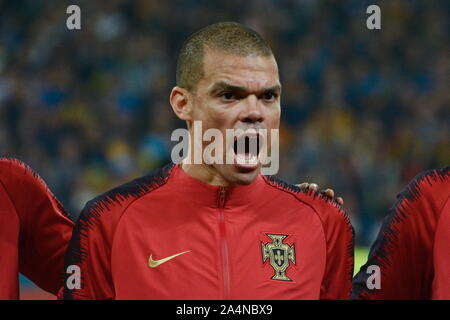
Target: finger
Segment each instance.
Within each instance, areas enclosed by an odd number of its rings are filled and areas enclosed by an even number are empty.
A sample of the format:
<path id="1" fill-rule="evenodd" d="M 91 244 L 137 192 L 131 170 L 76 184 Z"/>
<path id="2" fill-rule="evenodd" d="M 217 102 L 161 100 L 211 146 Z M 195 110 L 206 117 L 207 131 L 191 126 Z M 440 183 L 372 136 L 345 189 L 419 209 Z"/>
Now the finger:
<path id="1" fill-rule="evenodd" d="M 342 197 L 337 197 L 336 200 L 337 203 L 342 206 L 344 205 L 344 201 Z"/>
<path id="2" fill-rule="evenodd" d="M 335 194 L 334 195 L 334 190 L 329 188 L 323 191 L 323 192 L 326 196 L 330 198 L 334 198 Z"/>
<path id="3" fill-rule="evenodd" d="M 312 183 L 309 185 L 309 189 L 312 190 L 317 191 L 318 189 L 318 185 L 314 183 Z"/>
<path id="4" fill-rule="evenodd" d="M 307 182 L 303 182 L 305 183 L 297 184 L 296 185 L 297 187 L 302 188 L 308 189 L 309 187 L 309 183 Z"/>

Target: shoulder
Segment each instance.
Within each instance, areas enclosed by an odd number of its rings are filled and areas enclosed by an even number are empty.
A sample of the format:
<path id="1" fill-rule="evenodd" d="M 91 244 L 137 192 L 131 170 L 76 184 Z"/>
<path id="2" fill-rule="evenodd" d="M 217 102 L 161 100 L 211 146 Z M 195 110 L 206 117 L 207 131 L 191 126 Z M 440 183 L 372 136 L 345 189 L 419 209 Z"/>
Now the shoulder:
<path id="1" fill-rule="evenodd" d="M 162 168 L 156 170 L 150 174 L 114 188 L 107 192 L 89 201 L 82 211 L 75 225 L 71 241 L 66 256 L 66 265 L 82 265 L 89 256 L 96 261 L 107 261 L 106 257 L 110 255 L 115 232 L 119 222 L 123 214 L 132 203 L 155 190 L 165 185 L 169 178 L 173 164 L 169 164 Z M 102 251 L 102 255 L 94 256 L 90 255 L 91 248 L 95 248 Z"/>
<path id="2" fill-rule="evenodd" d="M 23 162 L 17 159 L 11 158 L 0 157 L 0 179 L 4 185 L 9 185 L 13 183 L 13 182 L 17 184 L 22 183 L 29 181 L 34 181 L 32 182 L 43 184 L 43 182 L 37 173 L 33 171 L 30 167 Z"/>
<path id="3" fill-rule="evenodd" d="M 44 195 L 53 195 L 42 178 L 29 166 L 20 160 L 12 158 L 0 158 L 0 182 L 12 197 L 19 195 L 23 198 L 32 198 Z"/>
<path id="4" fill-rule="evenodd" d="M 401 193 L 397 195 L 397 199 L 392 207 L 389 211 L 388 219 L 390 224 L 406 225 L 411 224 L 418 226 L 433 224 L 439 218 L 442 207 L 448 199 L 450 195 L 450 167 L 442 169 L 435 169 L 422 172 L 415 176 Z"/>
<path id="5" fill-rule="evenodd" d="M 425 171 L 415 176 L 398 196 L 395 202 L 386 215 L 377 237 L 370 250 L 368 260 L 355 277 L 352 296 L 355 299 L 383 298 L 388 299 L 423 299 L 427 297 L 429 289 L 427 285 L 433 277 L 433 254 L 437 228 L 443 208 L 450 194 L 449 189 L 449 167 L 442 169 L 437 169 Z M 368 290 L 365 283 L 370 274 L 366 272 L 367 266 L 376 265 L 380 267 L 385 279 L 394 283 L 386 286 L 381 290 Z M 410 269 L 413 264 L 414 269 Z"/>
<path id="6" fill-rule="evenodd" d="M 79 218 L 79 222 L 82 224 L 87 224 L 91 225 L 97 221 L 101 220 L 110 219 L 117 220 L 112 216 L 119 216 L 135 201 L 157 189 L 165 185 L 169 178 L 171 171 L 174 166 L 173 164 L 169 164 L 161 168 L 157 169 L 148 175 L 135 179 L 129 182 L 114 188 L 95 198 L 87 202 Z"/>
<path id="7" fill-rule="evenodd" d="M 442 169 L 435 169 L 422 172 L 415 176 L 410 182 L 403 192 L 398 195 L 398 199 L 404 199 L 410 201 L 414 201 L 426 198 L 432 200 L 446 199 L 450 194 L 450 166 Z"/>
<path id="8" fill-rule="evenodd" d="M 304 189 L 292 184 L 287 183 L 277 178 L 269 176 L 263 176 L 266 183 L 280 192 L 285 192 L 291 194 L 297 201 L 299 206 L 308 206 L 318 217 L 325 228 L 334 226 L 335 225 L 339 225 L 352 231 L 352 228 L 349 217 L 343 208 L 333 199 L 327 197 L 316 191 Z"/>
<path id="9" fill-rule="evenodd" d="M 27 215 L 34 211 L 29 208 L 30 203 L 34 203 L 36 209 L 40 204 L 45 203 L 51 204 L 55 210 L 59 212 L 63 215 L 73 220 L 73 217 L 66 211 L 42 178 L 29 166 L 20 160 L 12 158 L 4 158 L 0 158 L 0 183 L 20 213 Z M 54 211 L 46 211 L 50 213 Z"/>

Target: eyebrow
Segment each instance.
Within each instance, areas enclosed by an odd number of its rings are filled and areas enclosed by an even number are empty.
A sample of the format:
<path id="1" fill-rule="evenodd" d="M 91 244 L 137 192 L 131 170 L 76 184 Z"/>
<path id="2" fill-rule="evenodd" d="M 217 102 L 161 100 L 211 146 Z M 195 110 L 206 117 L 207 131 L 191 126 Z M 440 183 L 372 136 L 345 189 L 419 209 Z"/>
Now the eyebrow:
<path id="1" fill-rule="evenodd" d="M 210 92 L 214 93 L 220 91 L 225 91 L 236 92 L 245 93 L 250 91 L 246 89 L 248 88 L 233 85 L 223 81 L 222 81 L 215 83 L 211 89 L 210 88 Z M 259 94 L 262 94 L 270 92 L 280 93 L 281 91 L 281 85 L 277 84 L 277 85 L 267 88 L 264 88 L 258 91 Z"/>

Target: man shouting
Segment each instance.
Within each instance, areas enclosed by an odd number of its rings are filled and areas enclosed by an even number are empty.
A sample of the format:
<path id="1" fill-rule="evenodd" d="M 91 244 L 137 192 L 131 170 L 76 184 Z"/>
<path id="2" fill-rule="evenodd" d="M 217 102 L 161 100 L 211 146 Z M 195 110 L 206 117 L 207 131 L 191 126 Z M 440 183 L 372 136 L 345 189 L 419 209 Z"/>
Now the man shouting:
<path id="1" fill-rule="evenodd" d="M 140 178 L 116 188 L 89 202 L 84 209 L 76 225 L 66 258 L 66 267 L 76 266 L 80 269 L 81 286 L 72 286 L 68 280 L 62 297 L 69 299 L 349 299 L 353 269 L 353 233 L 348 217 L 336 202 L 314 191 L 308 191 L 261 174 L 260 151 L 271 146 L 273 141 L 262 139 L 257 130 L 275 130 L 279 128 L 281 87 L 276 60 L 269 46 L 255 31 L 237 23 L 218 23 L 203 28 L 188 38 L 181 49 L 177 65 L 176 85 L 170 95 L 170 103 L 176 115 L 187 123 L 187 127 L 193 137 L 194 122 L 201 121 L 203 133 L 212 128 L 226 136 L 226 130 L 241 130 L 243 134 L 223 144 L 223 150 L 233 161 L 224 163 L 213 162 L 169 164 L 151 175 Z M 251 141 L 256 142 L 256 150 L 249 147 Z M 197 151 L 191 146 L 189 155 Z M 76 275 L 67 274 L 67 280 Z"/>

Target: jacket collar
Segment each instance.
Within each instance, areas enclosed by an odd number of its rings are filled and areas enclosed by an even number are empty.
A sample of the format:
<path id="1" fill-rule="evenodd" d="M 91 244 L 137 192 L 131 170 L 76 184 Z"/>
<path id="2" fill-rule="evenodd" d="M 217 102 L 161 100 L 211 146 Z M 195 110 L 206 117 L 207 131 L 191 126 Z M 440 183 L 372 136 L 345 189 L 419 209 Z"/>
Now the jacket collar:
<path id="1" fill-rule="evenodd" d="M 254 181 L 248 185 L 244 185 L 231 187 L 223 187 L 210 185 L 192 177 L 183 171 L 179 163 L 172 168 L 171 178 L 169 182 L 174 183 L 183 196 L 189 197 L 194 202 L 211 207 L 219 207 L 222 199 L 222 204 L 224 208 L 228 208 L 238 206 L 247 206 L 261 200 L 262 195 L 262 191 L 266 184 L 262 175 L 258 175 Z"/>

